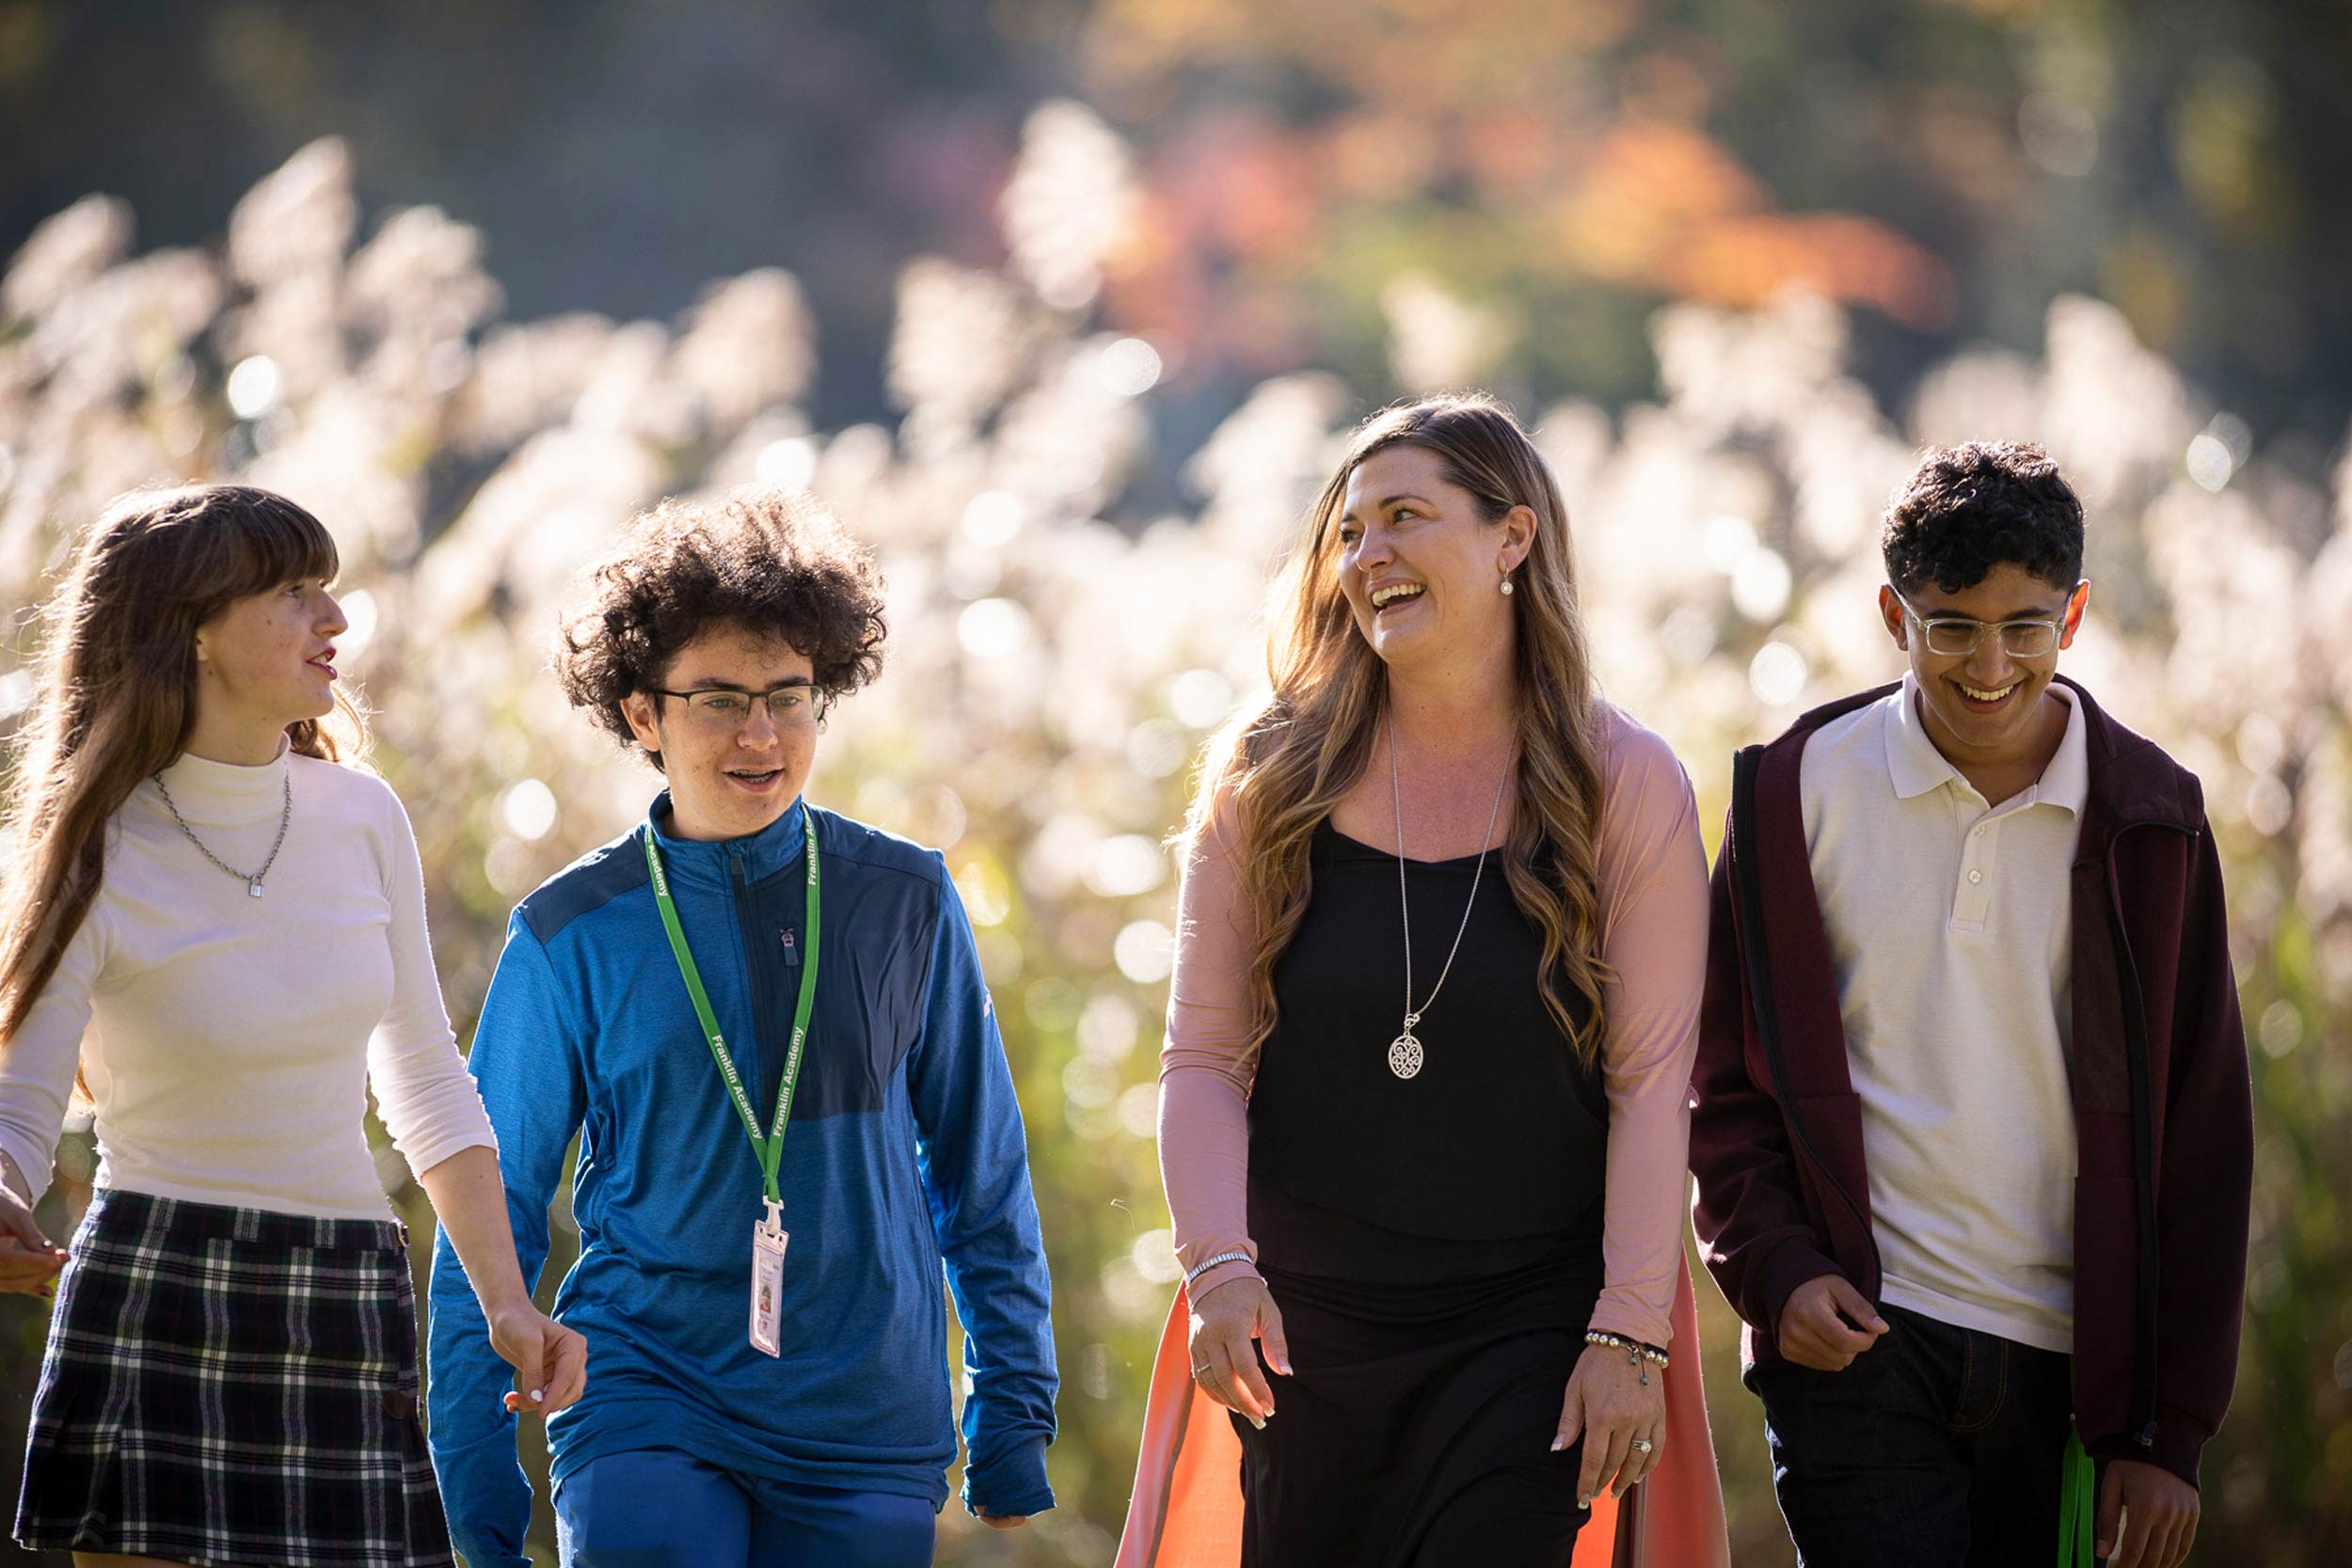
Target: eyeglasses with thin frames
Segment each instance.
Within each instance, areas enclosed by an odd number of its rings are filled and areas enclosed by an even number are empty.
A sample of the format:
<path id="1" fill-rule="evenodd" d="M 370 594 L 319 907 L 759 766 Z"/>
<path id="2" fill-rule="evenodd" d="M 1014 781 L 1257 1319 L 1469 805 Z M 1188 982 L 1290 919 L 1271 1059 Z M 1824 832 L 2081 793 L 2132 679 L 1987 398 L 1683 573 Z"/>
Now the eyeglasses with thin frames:
<path id="1" fill-rule="evenodd" d="M 1888 587 L 1910 618 L 1921 627 L 1928 651 L 1939 657 L 1967 657 L 1978 651 L 1988 629 L 1997 633 L 2003 652 L 2018 659 L 2044 657 L 2056 651 L 2063 634 L 2064 621 L 2026 618 L 1990 624 L 1971 617 L 1947 615 L 1924 616 L 1891 583 Z"/>
<path id="2" fill-rule="evenodd" d="M 715 687 L 686 690 L 652 689 L 649 695 L 680 699 L 691 722 L 712 733 L 733 733 L 749 721 L 755 703 L 764 705 L 771 723 L 780 731 L 811 728 L 823 719 L 830 700 L 809 684 L 793 682 L 759 693 L 734 688 Z"/>

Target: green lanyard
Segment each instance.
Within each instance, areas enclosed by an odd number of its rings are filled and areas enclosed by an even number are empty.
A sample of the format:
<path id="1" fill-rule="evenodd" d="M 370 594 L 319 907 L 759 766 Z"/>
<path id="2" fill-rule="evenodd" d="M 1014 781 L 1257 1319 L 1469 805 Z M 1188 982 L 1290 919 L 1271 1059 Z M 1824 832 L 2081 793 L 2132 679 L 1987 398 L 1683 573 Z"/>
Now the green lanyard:
<path id="1" fill-rule="evenodd" d="M 763 1137 L 736 1064 L 724 1041 L 684 935 L 651 828 L 644 830 L 644 843 L 654 895 L 675 961 L 723 1082 L 760 1163 L 765 1198 L 772 1214 L 782 1205 L 778 1179 L 781 1151 L 813 1005 L 818 967 L 820 906 L 818 845 L 813 811 L 803 800 L 807 870 L 804 954 L 788 1051 L 780 1084 L 771 1132 Z"/>
<path id="2" fill-rule="evenodd" d="M 2078 1427 L 2070 1424 L 2070 1433 L 2062 1465 L 2060 1517 L 2058 1560 L 2059 1568 L 2093 1568 L 2093 1516 L 2095 1509 L 2095 1468 L 2080 1439 Z"/>

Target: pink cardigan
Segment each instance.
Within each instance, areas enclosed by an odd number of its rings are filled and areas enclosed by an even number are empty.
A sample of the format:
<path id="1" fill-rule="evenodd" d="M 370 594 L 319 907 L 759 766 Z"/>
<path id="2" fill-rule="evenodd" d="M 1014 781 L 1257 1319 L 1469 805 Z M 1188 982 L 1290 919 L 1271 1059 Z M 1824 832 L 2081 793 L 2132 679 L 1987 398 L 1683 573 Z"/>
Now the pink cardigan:
<path id="1" fill-rule="evenodd" d="M 1653 1514 L 1672 1514 L 1677 1549 L 1649 1562 L 1726 1562 L 1721 1501 L 1698 1386 L 1695 1329 L 1683 1258 L 1690 1085 L 1706 966 L 1708 872 L 1691 784 L 1667 743 L 1612 705 L 1598 702 L 1605 784 L 1597 860 L 1603 958 L 1614 974 L 1606 987 L 1602 1068 L 1612 1112 L 1605 1166 L 1604 1290 L 1588 1325 L 1677 1350 L 1667 1379 L 1669 1434 L 1654 1483 Z M 1237 1250 L 1253 1261 L 1220 1264 L 1192 1283 L 1193 1297 L 1254 1269 L 1256 1248 L 1247 1232 L 1247 1102 L 1256 1062 L 1248 1047 L 1248 977 L 1255 929 L 1233 865 L 1232 823 L 1214 820 L 1194 848 L 1184 877 L 1167 1042 L 1162 1056 L 1159 1148 L 1180 1262 L 1187 1272 L 1211 1256 Z M 1185 1342 L 1186 1298 L 1180 1292 L 1164 1338 L 1120 1568 L 1231 1564 L 1232 1552 L 1188 1555 L 1184 1532 L 1238 1524 L 1237 1456 L 1197 1473 L 1191 1466 L 1232 1436 L 1213 1402 L 1192 1399 Z M 1609 1528 L 1587 1528 L 1585 1541 L 1615 1539 Z"/>

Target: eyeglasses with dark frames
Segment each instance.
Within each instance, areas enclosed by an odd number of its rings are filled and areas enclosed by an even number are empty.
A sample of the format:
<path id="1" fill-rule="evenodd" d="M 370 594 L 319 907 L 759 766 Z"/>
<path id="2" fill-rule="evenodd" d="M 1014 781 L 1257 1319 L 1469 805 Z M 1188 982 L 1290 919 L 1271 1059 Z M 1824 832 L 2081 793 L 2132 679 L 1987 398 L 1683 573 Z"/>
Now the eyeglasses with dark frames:
<path id="1" fill-rule="evenodd" d="M 713 733 L 735 731 L 749 721 L 755 703 L 764 705 L 771 721 L 780 731 L 811 727 L 822 720 L 830 705 L 830 698 L 806 682 L 796 682 L 757 692 L 728 687 L 708 687 L 689 690 L 651 689 L 649 695 L 679 699 L 684 705 L 691 721 Z"/>

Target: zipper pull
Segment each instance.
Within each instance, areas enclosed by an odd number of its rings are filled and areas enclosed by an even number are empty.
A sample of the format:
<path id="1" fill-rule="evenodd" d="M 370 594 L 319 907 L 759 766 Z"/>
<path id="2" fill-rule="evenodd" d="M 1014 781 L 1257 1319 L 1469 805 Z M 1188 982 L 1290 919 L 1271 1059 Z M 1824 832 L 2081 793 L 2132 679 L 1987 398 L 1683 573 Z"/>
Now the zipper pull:
<path id="1" fill-rule="evenodd" d="M 786 927 L 781 928 L 779 934 L 785 960 L 788 964 L 797 966 L 800 961 L 797 941 L 797 935 L 793 928 Z"/>

